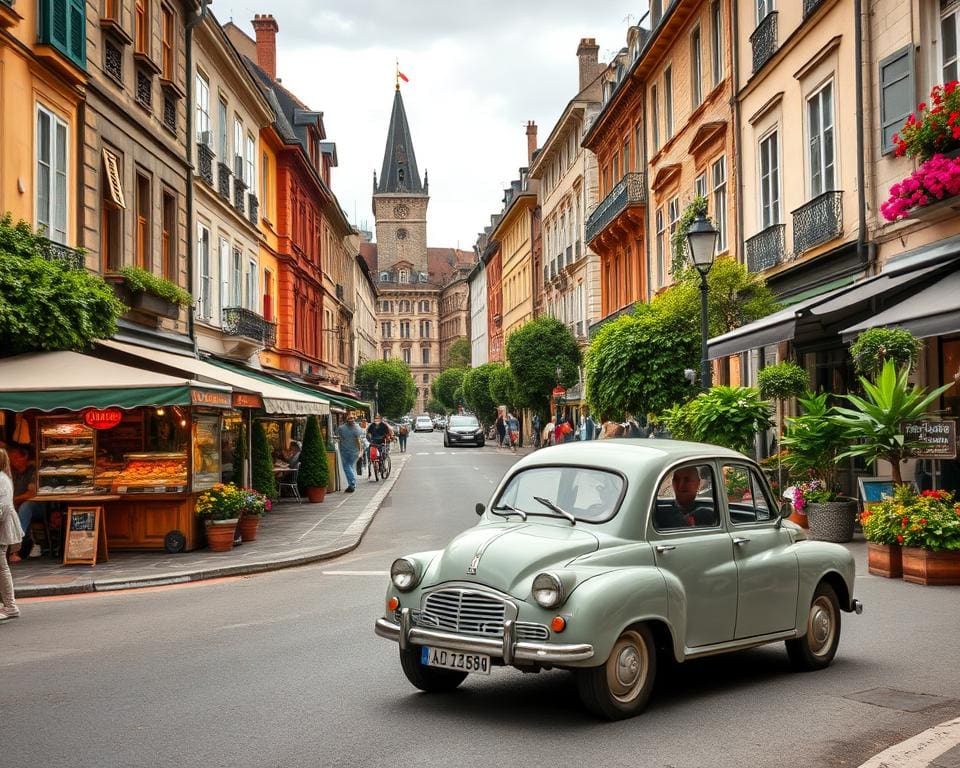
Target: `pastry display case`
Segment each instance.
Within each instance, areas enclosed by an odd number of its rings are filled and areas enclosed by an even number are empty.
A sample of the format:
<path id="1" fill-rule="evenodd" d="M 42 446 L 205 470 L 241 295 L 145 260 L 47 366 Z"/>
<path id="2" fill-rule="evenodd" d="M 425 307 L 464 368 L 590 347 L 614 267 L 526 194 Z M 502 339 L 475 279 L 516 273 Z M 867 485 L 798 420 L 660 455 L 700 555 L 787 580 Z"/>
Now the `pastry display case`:
<path id="1" fill-rule="evenodd" d="M 101 472 L 97 482 L 102 482 L 109 477 L 112 492 L 117 494 L 158 493 L 179 493 L 187 490 L 188 478 L 187 455 L 183 453 L 151 452 L 125 454 L 122 468 L 112 467 Z"/>
<path id="2" fill-rule="evenodd" d="M 41 417 L 37 419 L 38 426 L 37 497 L 67 494 L 74 495 L 93 495 L 97 490 L 95 476 L 96 432 L 78 419 L 65 420 L 61 417 Z"/>
<path id="3" fill-rule="evenodd" d="M 193 467 L 192 490 L 197 491 L 208 489 L 221 481 L 221 414 L 194 413 L 192 430 Z"/>

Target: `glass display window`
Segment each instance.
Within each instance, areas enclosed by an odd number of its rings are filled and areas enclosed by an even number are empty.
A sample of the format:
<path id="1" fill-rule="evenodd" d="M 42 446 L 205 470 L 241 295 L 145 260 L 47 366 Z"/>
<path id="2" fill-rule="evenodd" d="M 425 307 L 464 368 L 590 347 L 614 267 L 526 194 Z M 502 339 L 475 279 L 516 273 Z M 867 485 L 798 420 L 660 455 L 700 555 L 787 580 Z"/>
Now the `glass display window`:
<path id="1" fill-rule="evenodd" d="M 217 413 L 194 412 L 192 423 L 192 450 L 193 472 L 192 487 L 194 491 L 207 489 L 220 482 L 222 470 L 221 463 L 221 415 Z"/>

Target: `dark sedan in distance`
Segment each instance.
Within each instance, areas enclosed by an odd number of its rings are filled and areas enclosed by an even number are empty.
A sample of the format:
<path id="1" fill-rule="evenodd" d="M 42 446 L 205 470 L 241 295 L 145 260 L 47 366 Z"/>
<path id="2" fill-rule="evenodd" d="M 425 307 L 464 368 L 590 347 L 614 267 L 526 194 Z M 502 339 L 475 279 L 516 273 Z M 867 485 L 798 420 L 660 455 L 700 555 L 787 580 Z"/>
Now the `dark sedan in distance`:
<path id="1" fill-rule="evenodd" d="M 444 448 L 462 444 L 470 444 L 481 447 L 485 444 L 484 432 L 477 418 L 471 415 L 454 415 L 449 418 L 444 434 Z"/>

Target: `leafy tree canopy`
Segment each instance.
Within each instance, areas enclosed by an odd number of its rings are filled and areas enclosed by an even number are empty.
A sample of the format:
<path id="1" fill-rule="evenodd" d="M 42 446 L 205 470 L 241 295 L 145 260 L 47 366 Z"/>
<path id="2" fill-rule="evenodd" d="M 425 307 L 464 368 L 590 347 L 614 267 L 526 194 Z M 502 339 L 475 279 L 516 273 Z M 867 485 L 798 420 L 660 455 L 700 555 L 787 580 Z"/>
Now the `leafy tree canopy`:
<path id="1" fill-rule="evenodd" d="M 507 339 L 506 353 L 515 383 L 515 398 L 510 404 L 518 406 L 529 406 L 540 412 L 545 412 L 549 406 L 550 393 L 557 384 L 556 367 L 561 369 L 560 384 L 568 387 L 578 383 L 581 353 L 574 337 L 567 326 L 553 317 L 539 317 L 511 333 Z"/>
<path id="2" fill-rule="evenodd" d="M 372 400 L 376 389 L 378 392 L 378 400 L 380 413 L 390 419 L 397 419 L 411 411 L 415 403 L 415 384 L 408 366 L 400 360 L 392 359 L 387 361 L 375 360 L 366 362 L 356 369 L 356 386 L 362 390 L 365 396 Z"/>
<path id="3" fill-rule="evenodd" d="M 66 263 L 43 259 L 47 242 L 22 221 L 14 224 L 8 213 L 0 221 L 0 351 L 0 355 L 10 355 L 36 351 L 81 350 L 89 347 L 93 340 L 111 337 L 117 330 L 116 320 L 126 309 L 111 289 L 101 278 L 82 269 L 71 269 Z"/>
<path id="4" fill-rule="evenodd" d="M 462 368 L 449 368 L 441 372 L 434 380 L 431 391 L 433 396 L 443 407 L 444 412 L 456 411 L 458 403 L 456 393 L 462 386 L 464 377 L 468 369 Z"/>
<path id="5" fill-rule="evenodd" d="M 444 415 L 447 415 L 447 409 L 442 402 L 441 402 L 435 397 L 431 397 L 427 403 L 426 408 L 429 413 Z"/>
<path id="6" fill-rule="evenodd" d="M 462 386 L 466 403 L 470 409 L 482 423 L 489 425 L 495 420 L 496 403 L 490 393 L 490 383 L 491 377 L 496 370 L 504 367 L 502 363 L 491 362 L 472 368 L 465 373 Z"/>
<path id="7" fill-rule="evenodd" d="M 471 364 L 471 345 L 468 337 L 460 337 L 453 341 L 447 351 L 446 357 L 443 363 L 443 368 L 469 368 Z"/>
<path id="8" fill-rule="evenodd" d="M 890 360 L 898 367 L 916 367 L 924 343 L 905 329 L 878 328 L 867 329 L 858 336 L 851 346 L 850 351 L 857 372 L 861 375 L 874 378 L 882 371 L 885 361 Z"/>

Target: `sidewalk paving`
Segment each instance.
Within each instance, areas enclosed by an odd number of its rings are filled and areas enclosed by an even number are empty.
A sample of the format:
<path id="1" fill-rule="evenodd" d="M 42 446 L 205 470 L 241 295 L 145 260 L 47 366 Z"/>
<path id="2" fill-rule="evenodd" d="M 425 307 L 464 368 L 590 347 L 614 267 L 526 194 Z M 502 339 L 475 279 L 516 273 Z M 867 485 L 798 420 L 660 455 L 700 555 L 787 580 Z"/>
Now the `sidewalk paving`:
<path id="1" fill-rule="evenodd" d="M 25 560 L 11 567 L 17 599 L 88 592 L 101 592 L 173 584 L 280 569 L 336 557 L 356 548 L 380 506 L 399 476 L 410 455 L 397 452 L 392 455 L 393 471 L 387 480 L 376 483 L 358 477 L 357 491 L 353 494 L 329 493 L 321 504 L 298 503 L 285 500 L 274 505 L 273 511 L 262 519 L 256 540 L 234 547 L 232 551 L 220 553 L 202 549 L 184 553 L 111 551 L 107 562 L 98 562 L 95 566 L 83 565 L 62 566 L 58 560 L 45 557 Z"/>

